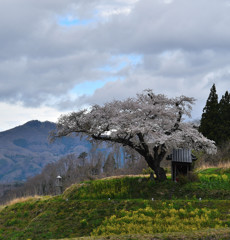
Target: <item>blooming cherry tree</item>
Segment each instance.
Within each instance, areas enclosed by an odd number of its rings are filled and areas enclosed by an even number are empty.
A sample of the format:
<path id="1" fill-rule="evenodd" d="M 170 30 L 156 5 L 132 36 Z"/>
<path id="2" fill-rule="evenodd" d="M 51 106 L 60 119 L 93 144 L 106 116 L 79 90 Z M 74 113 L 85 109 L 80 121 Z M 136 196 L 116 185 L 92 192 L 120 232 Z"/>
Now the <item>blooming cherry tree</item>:
<path id="1" fill-rule="evenodd" d="M 191 148 L 197 150 L 203 150 L 209 153 L 216 152 L 216 147 L 214 142 L 206 138 L 198 132 L 197 128 L 190 123 L 183 121 L 183 116 L 189 116 L 195 99 L 184 96 L 173 98 L 169 98 L 164 95 L 158 94 L 154 94 L 152 90 L 147 90 L 133 98 L 129 98 L 122 101 L 115 100 L 107 103 L 103 106 L 95 105 L 88 109 L 61 116 L 58 121 L 57 126 L 57 130 L 52 133 L 52 139 L 69 135 L 73 133 L 82 136 L 87 136 L 88 140 L 103 141 L 114 143 L 118 143 L 131 148 L 143 156 L 149 166 L 155 172 L 157 180 L 166 180 L 166 174 L 164 169 L 160 167 L 160 163 L 173 148 Z"/>

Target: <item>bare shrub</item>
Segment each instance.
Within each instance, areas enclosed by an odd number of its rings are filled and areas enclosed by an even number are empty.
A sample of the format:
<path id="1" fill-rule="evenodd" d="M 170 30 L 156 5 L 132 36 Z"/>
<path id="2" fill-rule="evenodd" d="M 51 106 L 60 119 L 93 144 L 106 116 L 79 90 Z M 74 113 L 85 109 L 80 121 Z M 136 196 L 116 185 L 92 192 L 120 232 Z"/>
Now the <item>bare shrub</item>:
<path id="1" fill-rule="evenodd" d="M 195 166 L 200 169 L 202 168 L 217 167 L 225 167 L 225 168 L 230 166 L 230 141 L 229 141 L 224 144 L 223 144 L 217 149 L 217 153 L 213 155 L 202 153 L 196 153 L 196 155 L 198 158 L 198 159 Z"/>

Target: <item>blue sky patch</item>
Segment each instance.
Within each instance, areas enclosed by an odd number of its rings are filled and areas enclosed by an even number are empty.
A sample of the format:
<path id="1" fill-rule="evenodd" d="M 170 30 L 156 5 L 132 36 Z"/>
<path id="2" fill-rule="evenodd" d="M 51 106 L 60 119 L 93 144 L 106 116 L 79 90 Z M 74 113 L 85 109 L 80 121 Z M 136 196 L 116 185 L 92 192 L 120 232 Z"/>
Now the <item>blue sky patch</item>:
<path id="1" fill-rule="evenodd" d="M 128 55 L 128 58 L 130 62 L 134 65 L 140 64 L 142 61 L 142 56 L 137 54 L 130 54 L 132 55 Z"/>
<path id="2" fill-rule="evenodd" d="M 58 22 L 60 24 L 58 25 L 65 26 L 69 26 L 84 25 L 88 25 L 92 23 L 93 22 L 95 21 L 92 19 L 82 19 L 74 18 L 71 16 L 68 16 L 64 17 L 59 18 Z"/>
<path id="3" fill-rule="evenodd" d="M 76 85 L 71 91 L 71 93 L 79 95 L 84 95 L 82 94 L 91 95 L 95 92 L 96 89 L 101 88 L 107 83 L 110 82 L 116 81 L 117 79 L 117 77 L 109 77 L 104 80 L 91 81 L 87 81 Z M 121 79 L 123 78 L 118 78 Z"/>
<path id="4" fill-rule="evenodd" d="M 141 63 L 143 58 L 142 55 L 132 54 L 128 55 L 120 54 L 122 55 L 114 56 L 110 59 L 117 61 L 115 60 L 119 59 L 122 61 L 118 64 L 110 64 L 104 65 L 104 66 L 99 68 L 99 70 L 106 72 L 114 72 L 122 70 L 122 69 L 131 64 L 132 65 L 137 65 Z"/>
<path id="5" fill-rule="evenodd" d="M 143 58 L 142 55 L 134 54 L 123 54 L 119 55 L 116 55 L 111 57 L 111 62 L 97 69 L 100 71 L 107 73 L 109 73 L 109 75 L 115 75 L 117 76 L 112 76 L 104 78 L 100 80 L 91 81 L 87 81 L 76 85 L 75 86 L 70 92 L 72 94 L 81 95 L 85 94 L 86 95 L 93 95 L 96 90 L 101 88 L 105 86 L 106 83 L 110 82 L 114 82 L 118 80 L 123 80 L 126 78 L 125 77 L 121 75 L 117 75 L 119 71 L 128 66 L 129 66 L 133 65 L 134 67 L 142 62 Z M 113 63 L 114 60 L 114 65 Z"/>
<path id="6" fill-rule="evenodd" d="M 126 62 L 121 62 L 120 64 L 116 66 L 110 65 L 109 64 L 99 68 L 100 71 L 107 72 L 111 72 L 109 73 L 119 71 L 128 65 L 127 64 Z"/>

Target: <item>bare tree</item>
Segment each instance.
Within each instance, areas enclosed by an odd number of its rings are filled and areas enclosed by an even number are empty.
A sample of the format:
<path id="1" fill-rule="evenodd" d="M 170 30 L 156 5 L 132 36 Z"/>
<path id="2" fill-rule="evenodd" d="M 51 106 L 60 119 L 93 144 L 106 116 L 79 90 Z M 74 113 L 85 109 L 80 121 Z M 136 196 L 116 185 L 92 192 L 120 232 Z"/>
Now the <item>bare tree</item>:
<path id="1" fill-rule="evenodd" d="M 115 100 L 107 103 L 103 106 L 95 105 L 90 108 L 78 112 L 74 112 L 60 117 L 57 124 L 57 130 L 51 134 L 51 140 L 55 140 L 55 138 L 66 136 L 74 132 L 78 135 L 83 136 L 87 136 L 90 141 L 105 141 L 113 143 L 118 143 L 131 148 L 143 156 L 149 166 L 155 173 L 158 180 L 166 180 L 166 174 L 164 170 L 160 165 L 161 162 L 172 148 L 184 147 L 185 148 L 192 148 L 198 150 L 203 150 L 211 152 L 215 152 L 216 148 L 213 141 L 209 140 L 199 133 L 197 129 L 191 124 L 183 121 L 183 115 L 190 116 L 191 106 L 194 103 L 195 99 L 184 96 L 173 98 L 168 98 L 163 95 L 156 95 L 150 90 L 146 90 L 141 94 L 137 94 L 137 98 L 129 98 L 123 101 Z"/>

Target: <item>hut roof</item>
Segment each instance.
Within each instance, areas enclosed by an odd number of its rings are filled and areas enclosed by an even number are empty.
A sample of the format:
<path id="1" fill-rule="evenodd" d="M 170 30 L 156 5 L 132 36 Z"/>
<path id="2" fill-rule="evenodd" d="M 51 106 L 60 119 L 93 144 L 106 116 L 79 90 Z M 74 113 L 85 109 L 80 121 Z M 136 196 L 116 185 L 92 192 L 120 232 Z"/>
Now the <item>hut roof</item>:
<path id="1" fill-rule="evenodd" d="M 190 149 L 173 149 L 173 153 L 167 156 L 167 160 L 171 160 L 173 162 L 180 162 L 191 163 L 196 160 L 198 159 L 192 154 Z"/>

